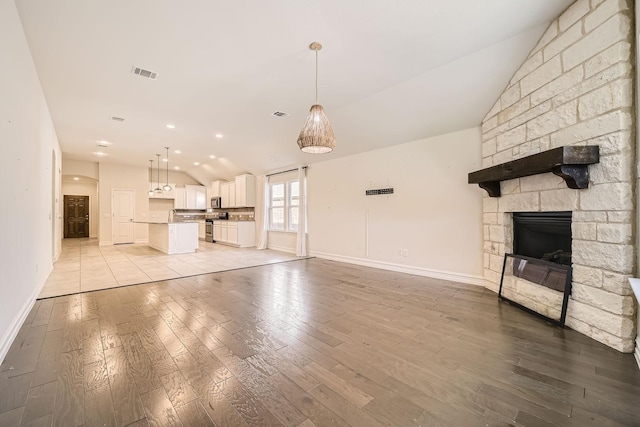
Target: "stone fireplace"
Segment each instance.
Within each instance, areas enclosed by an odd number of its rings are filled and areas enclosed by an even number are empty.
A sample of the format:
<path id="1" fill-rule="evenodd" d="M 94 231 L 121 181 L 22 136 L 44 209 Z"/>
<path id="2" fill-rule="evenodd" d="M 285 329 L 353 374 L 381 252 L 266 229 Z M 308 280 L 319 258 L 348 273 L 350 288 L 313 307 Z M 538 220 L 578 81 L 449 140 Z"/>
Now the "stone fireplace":
<path id="1" fill-rule="evenodd" d="M 571 212 L 571 259 L 573 270 L 572 293 L 568 305 L 567 326 L 623 352 L 633 352 L 636 329 L 634 301 L 628 279 L 635 271 L 635 167 L 636 163 L 633 104 L 632 21 L 633 12 L 628 1 L 578 0 L 551 24 L 483 121 L 483 167 L 490 167 L 562 146 L 598 145 L 600 152 L 600 162 L 589 166 L 589 186 L 585 189 L 569 189 L 561 177 L 547 173 L 506 180 L 500 183 L 500 197 L 484 196 L 483 202 L 485 287 L 498 291 L 505 252 L 512 253 L 514 249 L 513 214 L 524 212 Z"/>

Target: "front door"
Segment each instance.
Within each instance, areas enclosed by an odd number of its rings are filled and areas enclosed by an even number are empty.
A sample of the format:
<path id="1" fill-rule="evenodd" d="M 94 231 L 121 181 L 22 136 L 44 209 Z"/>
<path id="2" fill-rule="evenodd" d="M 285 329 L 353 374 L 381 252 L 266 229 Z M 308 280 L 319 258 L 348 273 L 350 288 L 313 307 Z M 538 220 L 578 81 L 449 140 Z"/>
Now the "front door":
<path id="1" fill-rule="evenodd" d="M 113 229 L 113 243 L 115 244 L 134 243 L 134 225 L 132 221 L 134 218 L 134 204 L 135 202 L 133 190 L 112 190 L 112 199 L 113 221 L 112 225 Z"/>
<path id="2" fill-rule="evenodd" d="M 89 196 L 84 196 L 64 195 L 64 238 L 70 238 L 89 237 Z"/>

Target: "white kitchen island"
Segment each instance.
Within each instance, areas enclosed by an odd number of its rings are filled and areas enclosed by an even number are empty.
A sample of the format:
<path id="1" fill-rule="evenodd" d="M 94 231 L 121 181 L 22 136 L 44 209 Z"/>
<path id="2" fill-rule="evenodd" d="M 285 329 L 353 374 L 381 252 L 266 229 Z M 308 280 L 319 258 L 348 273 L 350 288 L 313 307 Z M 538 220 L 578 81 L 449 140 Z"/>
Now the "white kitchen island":
<path id="1" fill-rule="evenodd" d="M 149 246 L 167 254 L 176 254 L 191 253 L 195 252 L 198 247 L 198 222 L 170 222 L 168 223 L 149 223 Z"/>

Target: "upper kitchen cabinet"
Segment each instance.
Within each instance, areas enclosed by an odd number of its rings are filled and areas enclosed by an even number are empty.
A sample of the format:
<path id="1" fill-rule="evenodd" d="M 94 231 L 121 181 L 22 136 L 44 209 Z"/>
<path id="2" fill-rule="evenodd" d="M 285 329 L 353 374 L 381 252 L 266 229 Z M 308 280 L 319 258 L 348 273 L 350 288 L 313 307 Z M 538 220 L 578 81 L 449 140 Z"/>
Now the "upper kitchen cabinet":
<path id="1" fill-rule="evenodd" d="M 237 206 L 236 201 L 236 185 L 234 180 L 230 182 L 225 182 L 221 183 L 221 193 L 220 193 L 222 208 L 233 208 Z"/>
<path id="2" fill-rule="evenodd" d="M 255 176 L 248 174 L 244 174 L 235 177 L 235 196 L 236 194 L 235 206 L 240 207 L 255 207 Z"/>
<path id="3" fill-rule="evenodd" d="M 206 187 L 199 185 L 185 185 L 186 197 L 185 197 L 187 209 L 207 209 L 206 196 Z"/>
<path id="4" fill-rule="evenodd" d="M 216 181 L 211 182 L 209 187 L 207 187 L 207 199 L 209 200 L 213 197 L 221 197 L 221 186 L 223 183 L 223 181 L 218 180 Z"/>
<path id="5" fill-rule="evenodd" d="M 175 197 L 174 208 L 178 209 L 182 209 L 186 208 L 186 189 L 183 187 L 176 187 L 175 190 Z"/>

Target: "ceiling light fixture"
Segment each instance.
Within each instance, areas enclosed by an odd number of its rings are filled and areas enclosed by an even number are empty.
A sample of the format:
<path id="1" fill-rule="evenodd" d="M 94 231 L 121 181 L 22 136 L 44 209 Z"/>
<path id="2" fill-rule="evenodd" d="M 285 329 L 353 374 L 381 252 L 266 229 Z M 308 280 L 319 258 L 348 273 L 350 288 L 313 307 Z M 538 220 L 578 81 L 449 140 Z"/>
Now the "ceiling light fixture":
<path id="1" fill-rule="evenodd" d="M 194 162 L 195 167 L 196 166 L 199 166 L 201 164 L 198 162 Z"/>
<path id="2" fill-rule="evenodd" d="M 175 171 L 176 170 L 180 170 L 180 167 L 178 166 L 174 166 Z"/>
<path id="3" fill-rule="evenodd" d="M 99 151 L 97 152 L 96 152 L 93 154 L 100 156 L 106 156 L 106 153 Z"/>
<path id="4" fill-rule="evenodd" d="M 214 135 L 216 136 L 215 137 L 219 139 L 223 138 L 223 134 L 219 133 L 218 133 Z"/>
<path id="5" fill-rule="evenodd" d="M 166 127 L 170 129 L 175 129 L 175 125 L 173 124 L 167 124 Z"/>
<path id="6" fill-rule="evenodd" d="M 169 176 L 168 172 L 169 166 L 168 161 L 169 163 L 169 156 L 168 151 L 169 153 L 169 147 L 165 147 L 167 155 L 166 160 L 167 163 L 166 168 L 166 183 L 163 187 L 163 190 L 166 191 L 170 191 L 173 189 L 172 188 L 169 184 Z"/>
<path id="7" fill-rule="evenodd" d="M 174 153 L 177 154 L 181 154 L 181 150 L 174 150 Z"/>
<path id="8" fill-rule="evenodd" d="M 152 184 L 153 176 L 153 160 L 149 160 L 150 164 L 149 175 L 149 182 L 150 184 L 148 194 L 149 196 L 153 196 L 154 192 Z"/>
<path id="9" fill-rule="evenodd" d="M 211 159 L 215 159 L 217 157 L 215 155 L 211 155 L 209 156 Z"/>
<path id="10" fill-rule="evenodd" d="M 318 51 L 323 47 L 319 42 L 314 42 L 308 47 L 315 52 L 316 56 L 315 92 L 316 96 L 315 104 L 311 106 L 310 112 L 300 133 L 297 142 L 301 151 L 306 153 L 321 154 L 331 152 L 335 147 L 336 143 L 334 133 L 322 106 L 318 102 Z"/>
<path id="11" fill-rule="evenodd" d="M 74 181 L 78 181 L 81 179 L 78 177 L 74 177 L 73 179 Z"/>
<path id="12" fill-rule="evenodd" d="M 158 170 L 157 177 L 158 177 L 157 186 L 154 190 L 154 191 L 156 194 L 160 194 L 162 193 L 162 189 L 160 188 L 159 181 L 160 173 L 159 169 L 160 165 L 160 154 L 156 154 L 157 158 L 157 165 L 158 163 L 157 172 Z"/>

